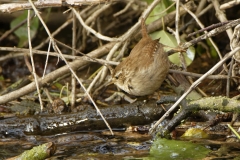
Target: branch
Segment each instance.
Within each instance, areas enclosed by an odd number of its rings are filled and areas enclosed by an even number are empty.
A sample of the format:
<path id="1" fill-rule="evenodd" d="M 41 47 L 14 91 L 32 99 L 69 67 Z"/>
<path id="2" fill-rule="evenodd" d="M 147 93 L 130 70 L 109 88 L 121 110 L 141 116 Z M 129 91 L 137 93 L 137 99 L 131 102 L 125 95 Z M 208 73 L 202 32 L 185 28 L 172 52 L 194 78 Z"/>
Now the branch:
<path id="1" fill-rule="evenodd" d="M 43 8 L 57 7 L 68 6 L 73 6 L 90 5 L 96 5 L 109 3 L 113 2 L 117 2 L 119 0 L 110 0 L 112 1 L 106 0 L 64 0 L 66 1 L 58 0 L 43 0 L 45 1 L 40 1 L 34 2 L 34 4 L 38 9 Z M 32 9 L 32 7 L 30 3 L 28 2 L 24 3 L 12 3 L 4 4 L 0 5 L 0 12 L 6 12 L 10 13 L 14 12 L 28 9 Z"/>

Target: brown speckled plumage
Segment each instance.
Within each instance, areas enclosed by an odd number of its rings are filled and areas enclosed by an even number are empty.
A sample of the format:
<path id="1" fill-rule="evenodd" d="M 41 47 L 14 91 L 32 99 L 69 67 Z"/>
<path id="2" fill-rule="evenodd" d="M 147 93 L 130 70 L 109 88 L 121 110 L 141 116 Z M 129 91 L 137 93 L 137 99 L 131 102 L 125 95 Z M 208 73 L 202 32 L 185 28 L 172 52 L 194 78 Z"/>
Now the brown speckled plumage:
<path id="1" fill-rule="evenodd" d="M 120 88 L 125 91 L 132 95 L 138 96 L 142 96 L 151 94 L 160 87 L 165 78 L 168 73 L 169 67 L 169 63 L 168 56 L 163 49 L 163 45 L 156 40 L 152 40 L 147 33 L 147 32 L 144 20 L 142 20 L 142 38 L 132 50 L 129 56 L 118 65 L 114 70 L 112 78 L 112 82 Z"/>

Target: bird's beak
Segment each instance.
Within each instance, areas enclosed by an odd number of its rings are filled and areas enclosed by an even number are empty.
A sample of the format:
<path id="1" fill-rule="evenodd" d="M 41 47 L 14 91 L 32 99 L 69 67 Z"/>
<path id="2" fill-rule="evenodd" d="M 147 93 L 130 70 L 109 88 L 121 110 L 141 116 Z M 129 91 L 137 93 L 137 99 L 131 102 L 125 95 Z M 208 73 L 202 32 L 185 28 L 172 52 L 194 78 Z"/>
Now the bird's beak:
<path id="1" fill-rule="evenodd" d="M 114 84 L 114 80 L 112 78 L 110 81 L 105 84 L 105 86 L 110 86 L 108 85 Z"/>

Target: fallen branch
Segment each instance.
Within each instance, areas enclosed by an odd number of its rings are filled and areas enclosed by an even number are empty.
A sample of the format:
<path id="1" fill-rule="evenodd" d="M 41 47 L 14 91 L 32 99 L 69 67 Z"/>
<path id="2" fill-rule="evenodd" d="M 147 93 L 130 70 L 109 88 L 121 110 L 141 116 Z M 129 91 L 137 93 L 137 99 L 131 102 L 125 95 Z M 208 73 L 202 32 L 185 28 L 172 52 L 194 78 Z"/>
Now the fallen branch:
<path id="1" fill-rule="evenodd" d="M 105 129 L 107 128 L 104 122 L 93 107 L 87 106 L 83 111 L 75 113 L 57 115 L 55 114 L 49 115 L 45 115 L 26 117 L 16 117 L 5 119 L 0 121 L 0 132 L 19 136 L 27 134 L 36 134 L 41 135 L 63 133 L 74 131 L 84 131 Z M 131 125 L 141 125 L 148 124 L 157 119 L 163 114 L 162 112 L 163 110 L 161 106 L 156 107 L 155 101 L 150 101 L 146 103 L 137 101 L 139 102 L 131 103 L 133 104 L 118 105 L 100 108 L 103 115 L 110 125 L 115 128 L 124 127 L 126 124 Z"/>
<path id="2" fill-rule="evenodd" d="M 43 8 L 57 7 L 68 6 L 73 6 L 90 5 L 95 5 L 104 4 L 108 3 L 117 2 L 117 0 L 110 0 L 112 1 L 106 0 L 63 0 L 65 1 L 59 0 L 43 0 L 45 1 L 40 1 L 34 2 L 34 4 L 38 9 Z M 10 13 L 23 10 L 32 9 L 32 7 L 30 3 L 28 2 L 24 3 L 12 3 L 4 4 L 0 5 L 0 11 L 5 13 L 6 12 Z"/>

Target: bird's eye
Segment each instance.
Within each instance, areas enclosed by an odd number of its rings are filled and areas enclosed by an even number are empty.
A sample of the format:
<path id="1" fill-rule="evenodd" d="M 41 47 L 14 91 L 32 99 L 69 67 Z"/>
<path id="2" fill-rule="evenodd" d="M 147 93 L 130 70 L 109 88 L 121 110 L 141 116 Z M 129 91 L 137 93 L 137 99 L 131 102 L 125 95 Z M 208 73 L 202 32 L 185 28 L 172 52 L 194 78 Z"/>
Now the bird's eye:
<path id="1" fill-rule="evenodd" d="M 113 77 L 116 79 L 117 79 L 121 78 L 121 73 L 120 72 L 118 73 Z"/>

